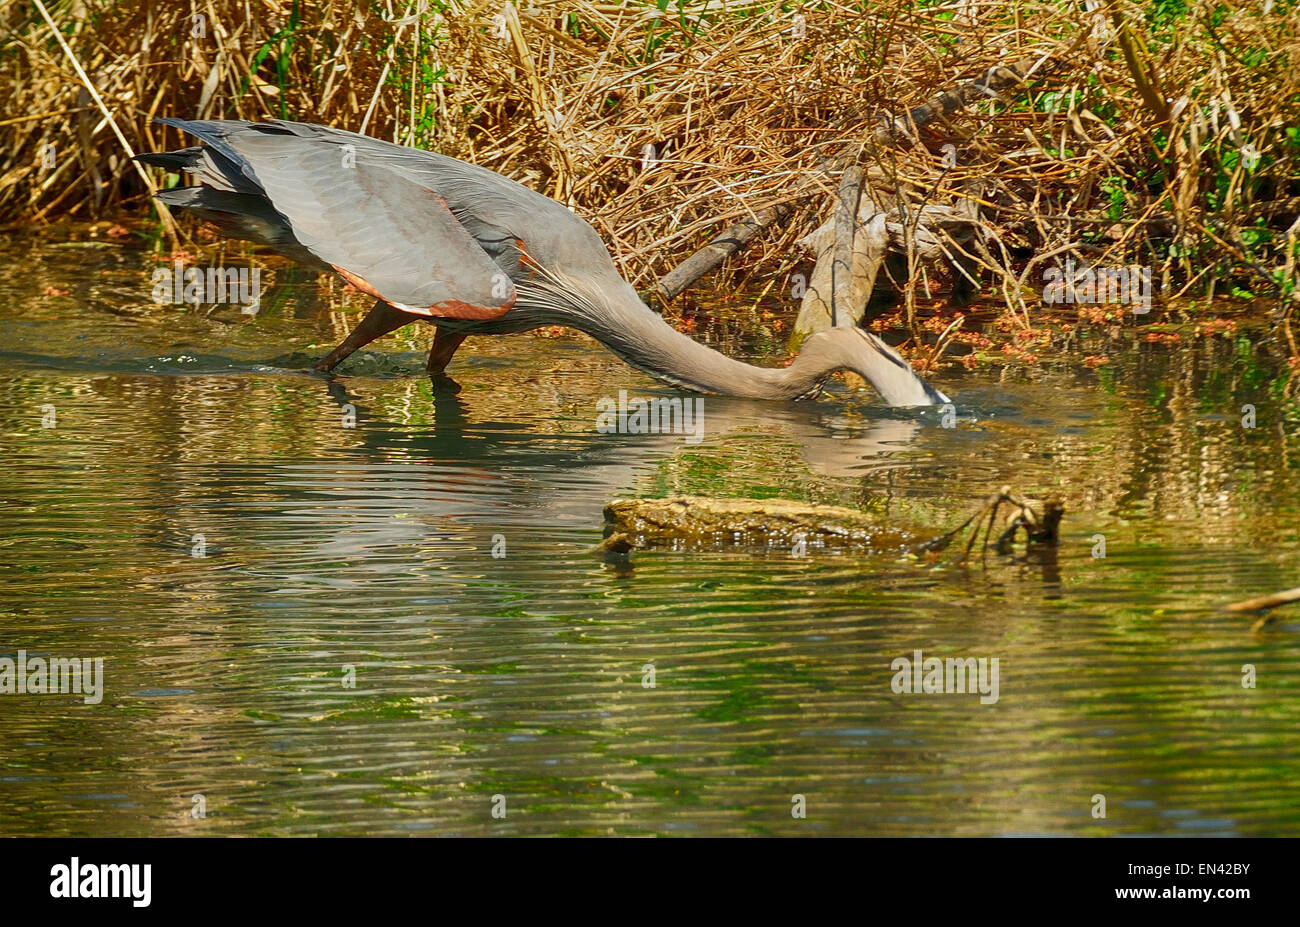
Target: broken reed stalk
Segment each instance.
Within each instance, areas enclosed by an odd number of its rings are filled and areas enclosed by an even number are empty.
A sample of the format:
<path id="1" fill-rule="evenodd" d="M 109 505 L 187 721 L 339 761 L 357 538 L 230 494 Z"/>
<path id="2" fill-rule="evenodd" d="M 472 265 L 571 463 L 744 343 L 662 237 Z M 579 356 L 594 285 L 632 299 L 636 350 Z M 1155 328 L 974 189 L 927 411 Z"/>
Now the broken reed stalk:
<path id="1" fill-rule="evenodd" d="M 1059 524 L 1064 513 L 1064 506 L 1058 498 L 1050 498 L 1043 502 L 1032 500 L 1012 491 L 1008 484 L 989 495 L 977 510 L 958 526 L 932 541 L 929 549 L 940 550 L 974 522 L 975 526 L 968 537 L 958 562 L 966 562 L 983 526 L 986 539 L 981 547 L 983 561 L 990 546 L 999 551 L 1005 551 L 1020 530 L 1024 530 L 1028 543 L 1056 544 L 1059 538 Z M 998 510 L 1004 504 L 1010 504 L 1015 510 L 1007 522 L 1007 527 L 995 544 L 989 545 Z M 984 522 L 985 514 L 989 519 Z"/>
<path id="2" fill-rule="evenodd" d="M 394 23 L 397 27 L 397 31 L 390 46 L 381 72 L 365 114 L 357 131 L 361 134 L 365 134 L 381 92 L 384 88 L 393 63 L 395 51 L 407 26 L 416 20 L 410 15 L 415 6 L 414 0 L 407 5 L 405 15 Z"/>

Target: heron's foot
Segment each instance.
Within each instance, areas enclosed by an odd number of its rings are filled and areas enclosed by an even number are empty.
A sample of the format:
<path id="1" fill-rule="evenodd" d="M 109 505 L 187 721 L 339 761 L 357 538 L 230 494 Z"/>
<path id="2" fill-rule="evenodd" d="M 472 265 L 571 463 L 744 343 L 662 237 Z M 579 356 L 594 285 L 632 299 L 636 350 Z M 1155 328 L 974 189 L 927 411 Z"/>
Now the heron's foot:
<path id="1" fill-rule="evenodd" d="M 316 363 L 312 368 L 316 373 L 330 374 L 348 357 L 357 349 L 357 345 L 350 345 L 345 342 L 335 348 Z"/>
<path id="2" fill-rule="evenodd" d="M 362 320 L 345 339 L 314 367 L 315 372 L 329 373 L 341 362 L 359 349 L 364 347 L 373 341 L 420 317 L 397 309 L 379 299 Z"/>
<path id="3" fill-rule="evenodd" d="M 430 372 L 429 377 L 434 397 L 435 396 L 457 395 L 462 389 L 461 385 L 454 379 L 441 372 Z"/>

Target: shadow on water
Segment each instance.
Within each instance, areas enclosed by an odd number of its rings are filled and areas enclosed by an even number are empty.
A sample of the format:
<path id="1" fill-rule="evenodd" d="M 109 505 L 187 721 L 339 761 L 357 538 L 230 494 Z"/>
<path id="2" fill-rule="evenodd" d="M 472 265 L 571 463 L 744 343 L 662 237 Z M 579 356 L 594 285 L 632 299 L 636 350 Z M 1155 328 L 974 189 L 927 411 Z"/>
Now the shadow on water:
<path id="1" fill-rule="evenodd" d="M 451 367 L 460 389 L 418 376 L 428 332 L 401 333 L 330 381 L 301 371 L 338 338 L 338 316 L 307 287 L 250 318 L 226 309 L 206 315 L 148 302 L 148 264 L 130 249 L 76 251 L 14 242 L 0 272 L 0 439 L 7 466 L 0 498 L 0 654 L 103 657 L 105 695 L 98 705 L 72 695 L 0 695 L 0 831 L 9 834 L 546 834 L 563 833 L 804 834 L 1294 834 L 1300 619 L 1285 616 L 1257 635 L 1222 603 L 1296 584 L 1300 492 L 1296 461 L 1300 412 L 1286 393 L 1286 367 L 1238 335 L 1155 344 L 1105 333 L 1035 367 L 944 375 L 939 384 L 958 399 L 955 428 L 931 412 L 891 410 L 842 389 L 818 403 L 776 404 L 705 398 L 703 438 L 597 433 L 598 398 L 676 396 L 579 338 L 471 339 Z M 849 504 L 945 528 L 1000 483 L 1066 500 L 1061 548 L 988 557 L 986 565 L 808 556 L 782 550 L 716 553 L 638 552 L 629 571 L 594 556 L 604 502 L 617 495 L 716 494 Z M 999 658 L 1000 695 L 895 693 L 892 660 L 924 656 Z M 792 795 L 806 796 L 808 818 L 791 818 Z M 1111 363 L 1091 370 L 1082 357 L 1105 352 Z M 1107 796 L 1107 817 L 1092 817 L 1095 794 Z M 1253 406 L 1257 427 L 1242 428 L 1243 405 Z"/>

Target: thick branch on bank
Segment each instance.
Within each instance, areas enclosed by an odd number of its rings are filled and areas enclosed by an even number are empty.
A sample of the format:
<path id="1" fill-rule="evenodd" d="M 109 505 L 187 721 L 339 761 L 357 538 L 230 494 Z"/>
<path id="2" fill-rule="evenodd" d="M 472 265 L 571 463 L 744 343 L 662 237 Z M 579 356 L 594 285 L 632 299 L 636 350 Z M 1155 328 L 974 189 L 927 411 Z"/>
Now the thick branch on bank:
<path id="1" fill-rule="evenodd" d="M 997 96 L 1000 92 L 1023 84 L 1035 69 L 1040 76 L 1055 70 L 1061 65 L 1057 59 L 1028 58 L 1011 65 L 990 68 L 976 80 L 957 88 L 939 93 L 922 105 L 912 108 L 906 115 L 893 119 L 881 116 L 870 140 L 877 145 L 885 145 L 913 135 L 917 128 L 951 114 L 977 100 Z M 673 299 L 697 280 L 714 270 L 727 258 L 736 253 L 767 227 L 790 216 L 794 211 L 789 203 L 762 209 L 727 229 L 676 267 L 657 282 L 653 290 L 664 302 Z M 841 148 L 831 160 L 832 169 L 843 166 L 858 156 L 861 145 L 855 142 Z M 819 188 L 807 182 L 795 193 L 810 193 Z"/>
<path id="2" fill-rule="evenodd" d="M 860 323 L 873 292 L 881 268 L 888 253 L 906 254 L 908 233 L 905 224 L 911 224 L 911 245 L 917 257 L 923 260 L 944 260 L 953 265 L 969 265 L 968 253 L 978 231 L 979 217 L 974 210 L 937 204 L 923 206 L 917 215 L 909 218 L 898 209 L 882 212 L 867 189 L 859 199 L 857 221 L 847 263 L 841 257 L 842 210 L 797 243 L 817 258 L 806 288 L 790 339 L 790 350 L 797 351 L 807 335 L 838 325 L 854 325 Z"/>

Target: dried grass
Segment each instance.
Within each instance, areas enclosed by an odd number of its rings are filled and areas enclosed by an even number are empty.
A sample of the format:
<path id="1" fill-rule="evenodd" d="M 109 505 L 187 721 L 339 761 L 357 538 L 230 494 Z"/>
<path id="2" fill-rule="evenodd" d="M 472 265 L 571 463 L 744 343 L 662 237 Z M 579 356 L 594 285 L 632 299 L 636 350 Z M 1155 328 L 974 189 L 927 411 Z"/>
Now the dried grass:
<path id="1" fill-rule="evenodd" d="M 1294 0 L 1159 0 L 1153 3 L 1046 0 L 879 0 L 859 3 L 667 2 L 663 11 L 644 3 L 453 0 L 300 4 L 282 0 L 189 0 L 161 5 L 142 0 L 65 0 L 49 7 L 103 98 L 137 149 L 174 148 L 180 140 L 150 121 L 159 116 L 296 119 L 325 123 L 439 151 L 490 167 L 570 204 L 601 230 L 629 279 L 641 289 L 734 221 L 781 203 L 792 210 L 728 266 L 728 289 L 755 276 L 774 288 L 804 257 L 792 244 L 829 213 L 847 147 L 867 163 L 873 191 L 908 209 L 973 199 L 984 221 L 984 274 L 1019 318 L 1028 319 L 1023 290 L 1048 257 L 1152 265 L 1165 293 L 1245 286 L 1283 296 L 1281 316 L 1295 305 L 1300 227 L 1300 8 Z M 144 207 L 145 193 L 33 5 L 12 1 L 3 7 L 0 84 L 10 104 L 0 121 L 0 219 L 27 223 Z M 877 126 L 995 66 L 1028 58 L 1042 60 L 1044 78 L 973 106 L 919 130 L 913 144 L 867 145 Z M 914 259 L 902 287 L 911 307 L 921 264 Z"/>

